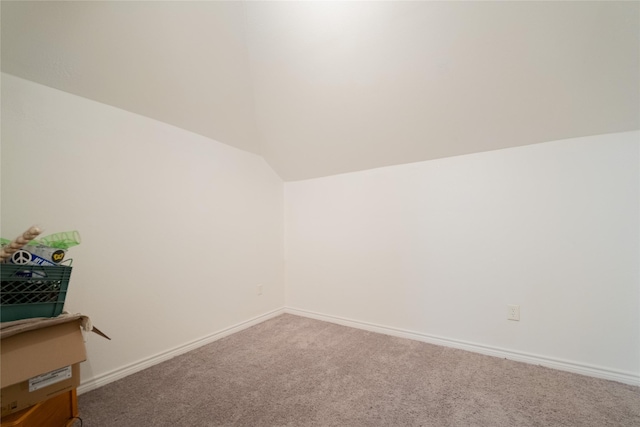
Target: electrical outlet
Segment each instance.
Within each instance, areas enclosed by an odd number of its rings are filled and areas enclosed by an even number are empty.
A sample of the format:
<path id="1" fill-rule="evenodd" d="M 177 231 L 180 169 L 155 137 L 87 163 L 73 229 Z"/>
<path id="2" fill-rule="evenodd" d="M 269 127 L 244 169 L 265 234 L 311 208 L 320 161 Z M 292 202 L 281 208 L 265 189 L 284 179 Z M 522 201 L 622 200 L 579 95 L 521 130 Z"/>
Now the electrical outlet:
<path id="1" fill-rule="evenodd" d="M 263 286 L 262 284 L 258 284 L 257 287 L 257 293 L 258 295 L 262 295 L 263 291 Z"/>
<path id="2" fill-rule="evenodd" d="M 519 321 L 520 319 L 520 306 L 518 305 L 508 305 L 507 319 L 510 320 Z"/>

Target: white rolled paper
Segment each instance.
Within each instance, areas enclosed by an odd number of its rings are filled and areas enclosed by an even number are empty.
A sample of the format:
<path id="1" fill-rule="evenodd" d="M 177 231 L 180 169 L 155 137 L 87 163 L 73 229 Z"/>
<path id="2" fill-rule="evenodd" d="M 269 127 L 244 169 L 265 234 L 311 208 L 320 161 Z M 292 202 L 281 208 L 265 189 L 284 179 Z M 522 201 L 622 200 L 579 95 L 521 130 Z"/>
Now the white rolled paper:
<path id="1" fill-rule="evenodd" d="M 12 254 L 13 254 L 39 235 L 42 231 L 38 226 L 32 226 L 20 236 L 15 239 L 7 246 L 0 249 L 0 262 L 4 262 L 11 258 Z"/>

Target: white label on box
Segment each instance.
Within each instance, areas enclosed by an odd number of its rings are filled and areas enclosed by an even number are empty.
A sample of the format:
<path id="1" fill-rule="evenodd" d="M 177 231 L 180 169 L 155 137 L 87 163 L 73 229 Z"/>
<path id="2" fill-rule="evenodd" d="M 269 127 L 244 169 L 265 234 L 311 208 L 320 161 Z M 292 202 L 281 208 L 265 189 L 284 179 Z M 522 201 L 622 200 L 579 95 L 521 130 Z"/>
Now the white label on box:
<path id="1" fill-rule="evenodd" d="M 72 370 L 70 365 L 65 367 L 61 368 L 29 379 L 29 392 L 32 392 L 64 380 L 68 379 L 72 377 Z"/>

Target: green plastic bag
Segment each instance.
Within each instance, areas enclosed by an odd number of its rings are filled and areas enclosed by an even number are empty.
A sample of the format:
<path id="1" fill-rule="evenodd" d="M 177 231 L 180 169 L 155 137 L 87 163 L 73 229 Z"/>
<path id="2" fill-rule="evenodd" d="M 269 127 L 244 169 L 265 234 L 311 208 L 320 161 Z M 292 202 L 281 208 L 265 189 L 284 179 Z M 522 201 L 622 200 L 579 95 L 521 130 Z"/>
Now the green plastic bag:
<path id="1" fill-rule="evenodd" d="M 37 242 L 34 240 L 28 244 L 43 244 L 50 247 L 65 250 L 69 248 L 77 245 L 81 243 L 80 235 L 78 231 L 69 231 L 67 232 L 63 232 L 52 234 L 42 238 L 38 239 Z"/>

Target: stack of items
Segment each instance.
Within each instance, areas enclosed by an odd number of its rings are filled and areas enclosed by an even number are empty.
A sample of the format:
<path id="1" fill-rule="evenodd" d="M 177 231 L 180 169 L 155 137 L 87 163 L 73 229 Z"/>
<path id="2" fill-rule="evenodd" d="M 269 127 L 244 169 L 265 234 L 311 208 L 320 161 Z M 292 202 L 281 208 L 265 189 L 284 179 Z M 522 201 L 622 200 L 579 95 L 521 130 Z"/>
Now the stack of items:
<path id="1" fill-rule="evenodd" d="M 36 240 L 42 231 L 36 227 L 32 227 L 14 240 L 0 239 L 0 274 L 1 278 L 0 299 L 0 361 L 2 374 L 0 378 L 0 407 L 3 427 L 24 427 L 32 425 L 71 425 L 78 415 L 76 389 L 80 381 L 80 363 L 87 359 L 82 329 L 101 333 L 91 326 L 88 316 L 61 314 L 65 300 L 71 272 L 70 260 L 65 260 L 67 249 L 80 243 L 78 232 L 59 233 Z"/>

